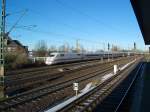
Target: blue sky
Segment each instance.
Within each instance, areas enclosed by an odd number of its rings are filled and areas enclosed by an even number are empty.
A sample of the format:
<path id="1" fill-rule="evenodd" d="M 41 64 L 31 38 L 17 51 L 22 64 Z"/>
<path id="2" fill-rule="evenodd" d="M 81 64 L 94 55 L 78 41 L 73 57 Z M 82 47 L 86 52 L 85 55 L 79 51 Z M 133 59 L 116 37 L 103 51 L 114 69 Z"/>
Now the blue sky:
<path id="1" fill-rule="evenodd" d="M 103 48 L 104 44 L 106 49 L 106 44 L 108 43 L 120 46 L 122 48 L 132 48 L 135 41 L 138 48 L 143 49 L 145 48 L 144 42 L 132 8 L 129 0 L 7 0 L 7 13 L 11 13 L 13 14 L 7 17 L 7 31 L 14 24 L 19 17 L 20 17 L 21 13 L 14 13 L 16 12 L 28 9 L 28 11 L 18 24 L 18 26 L 25 26 L 36 25 L 36 27 L 31 29 L 30 31 L 25 29 L 19 28 L 15 28 L 10 34 L 13 38 L 20 40 L 23 44 L 28 45 L 30 49 L 34 48 L 36 43 L 40 40 L 45 40 L 49 46 L 54 45 L 58 46 L 68 42 L 70 46 L 75 46 L 76 39 L 78 39 L 80 43 L 86 48 L 90 50 L 99 48 Z"/>

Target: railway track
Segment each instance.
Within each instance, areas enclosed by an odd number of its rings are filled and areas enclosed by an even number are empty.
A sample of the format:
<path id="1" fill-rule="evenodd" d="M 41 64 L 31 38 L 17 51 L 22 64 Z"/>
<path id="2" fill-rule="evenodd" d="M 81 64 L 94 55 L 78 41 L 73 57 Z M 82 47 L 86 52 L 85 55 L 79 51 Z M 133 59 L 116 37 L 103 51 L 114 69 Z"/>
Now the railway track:
<path id="1" fill-rule="evenodd" d="M 77 82 L 81 82 L 85 81 L 85 82 L 89 79 L 91 79 L 103 73 L 103 74 L 109 71 L 108 70 L 112 69 L 112 67 L 110 68 L 108 68 L 108 66 L 102 71 L 103 70 L 98 70 L 92 73 L 87 74 L 85 75 L 84 73 L 84 77 L 82 76 L 74 78 L 64 82 L 59 83 L 52 85 L 47 85 L 43 87 L 27 92 L 18 95 L 7 99 L 7 100 L 0 102 L 0 109 L 5 111 L 9 111 L 15 109 L 15 111 L 25 112 L 23 111 L 25 111 L 23 107 L 21 106 L 18 105 L 23 105 L 24 108 L 25 107 L 27 106 L 25 109 L 28 109 L 29 112 L 34 109 L 36 109 L 33 111 L 39 111 L 41 109 L 43 110 L 45 108 L 51 104 L 52 104 L 57 101 L 65 98 L 71 95 L 72 95 L 72 91 L 71 94 L 67 94 L 71 87 L 72 89 L 72 83 L 76 81 Z M 35 108 L 36 106 L 33 108 L 32 106 L 35 104 L 37 104 L 37 101 L 39 105 L 40 104 L 42 104 L 38 102 L 43 102 L 43 107 L 39 106 L 41 105 L 37 106 L 40 108 Z M 43 101 L 43 99 L 48 99 L 44 102 L 48 103 L 46 105 Z M 28 105 L 30 106 L 28 107 L 27 105 Z M 17 106 L 17 110 L 16 108 Z"/>
<path id="2" fill-rule="evenodd" d="M 15 79 L 22 79 L 28 77 L 32 77 L 34 75 L 41 74 L 46 72 L 51 71 L 53 75 L 57 70 L 57 73 L 59 69 L 68 70 L 75 68 L 80 68 L 86 66 L 92 66 L 98 64 L 106 63 L 109 61 L 106 59 L 102 61 L 100 60 L 95 60 L 85 61 L 79 62 L 69 63 L 57 65 L 46 66 L 42 67 L 35 68 L 23 69 L 14 71 L 10 71 L 6 73 L 6 77 L 8 81 L 9 79 L 9 81 Z M 118 60 L 119 60 L 127 58 L 128 57 L 122 57 L 124 58 L 120 57 L 122 58 L 118 58 L 113 61 Z M 133 58 L 132 56 L 131 58 Z"/>
<path id="3" fill-rule="evenodd" d="M 61 79 L 65 74 L 69 74 L 76 71 L 80 71 L 84 69 L 85 72 L 85 70 L 90 68 L 91 69 L 97 66 L 102 66 L 108 63 L 106 63 L 106 62 L 102 64 L 101 62 L 98 62 L 94 63 L 88 63 L 81 65 L 80 63 L 80 67 L 74 67 L 76 68 L 72 67 L 73 68 L 75 69 L 69 69 L 63 72 L 58 72 L 58 71 L 54 73 L 53 71 L 51 74 L 49 70 L 45 71 L 45 70 L 41 72 L 41 71 L 36 73 L 35 75 L 35 72 L 29 74 L 33 76 L 28 77 L 28 75 L 25 77 L 20 78 L 20 77 L 18 78 L 6 80 L 6 92 L 8 95 L 12 93 L 16 93 L 18 91 L 16 90 L 24 89 L 26 91 L 25 89 L 27 88 L 30 89 L 35 88 L 35 84 L 37 86 L 45 85 L 43 84 L 50 82 L 52 80 L 57 79 Z M 111 63 L 116 62 L 120 60 L 116 60 L 112 62 L 108 62 Z M 78 64 L 75 65 L 79 66 Z"/>
<path id="4" fill-rule="evenodd" d="M 9 71 L 6 73 L 6 77 L 9 79 L 16 79 L 17 77 L 17 79 L 26 77 L 27 76 L 28 77 L 33 75 L 29 73 L 34 73 L 36 75 L 38 73 L 43 73 L 49 70 L 53 71 L 51 70 L 57 70 L 59 68 L 66 68 L 71 66 L 75 66 L 87 64 L 91 63 L 91 64 L 98 61 L 99 60 L 91 60 L 89 61 L 76 62 L 72 63 L 67 63 L 56 65 L 50 65 L 41 67 L 33 68 L 23 69 L 11 71 Z"/>
<path id="5" fill-rule="evenodd" d="M 74 101 L 68 105 L 57 111 L 60 112 L 118 112 L 119 109 L 129 90 L 136 79 L 138 75 L 139 75 L 143 68 L 143 64 L 138 64 L 140 65 L 136 68 L 138 69 L 134 69 L 137 64 L 136 62 L 136 64 L 131 66 L 131 67 L 124 71 L 108 79 L 107 81 L 103 82 L 98 86 L 91 91 L 84 95 L 78 99 Z M 133 71 L 130 75 L 129 73 L 133 70 Z"/>
<path id="6" fill-rule="evenodd" d="M 30 68 L 17 70 L 9 71 L 7 71 L 6 76 L 11 77 L 12 75 L 16 75 L 18 77 L 19 74 L 23 74 L 28 75 L 28 73 L 33 72 L 41 71 L 49 69 L 66 68 L 65 67 L 75 66 L 85 64 L 97 62 L 102 60 L 98 59 L 95 59 L 97 60 L 93 60 L 81 61 L 66 63 L 52 65 L 49 65 L 40 67 Z M 107 59 L 104 59 L 103 62 L 107 62 Z"/>
<path id="7" fill-rule="evenodd" d="M 9 93 L 23 88 L 26 87 L 33 86 L 31 85 L 40 83 L 41 85 L 41 82 L 46 81 L 52 80 L 58 78 L 63 77 L 63 76 L 65 73 L 69 73 L 69 71 L 73 71 L 72 69 L 70 70 L 69 70 L 70 65 L 73 69 L 74 67 L 77 69 L 77 66 L 83 67 L 82 66 L 86 67 L 98 64 L 100 64 L 100 62 L 95 63 L 95 61 L 90 61 L 86 62 L 74 63 L 69 64 L 54 66 L 52 66 L 44 67 L 44 71 L 43 68 L 42 66 L 42 68 L 38 68 L 34 69 L 35 70 L 30 69 L 26 71 L 23 70 L 22 72 L 20 71 L 16 73 L 20 73 L 19 74 L 8 76 L 6 76 L 6 82 L 5 80 L 6 84 L 5 83 L 6 87 L 6 91 L 9 95 Z M 64 69 L 62 68 L 68 68 L 68 70 L 63 71 L 63 72 L 58 71 L 58 68 Z M 36 70 L 38 69 L 38 71 L 34 71 Z"/>
<path id="8" fill-rule="evenodd" d="M 129 94 L 129 92 L 137 79 L 141 74 L 142 70 L 143 72 L 144 64 L 142 63 L 141 62 L 135 71 L 134 71 L 128 76 L 127 77 L 124 81 L 119 84 L 120 85 L 116 87 L 108 97 L 107 96 L 105 100 L 104 98 L 104 100 L 94 112 L 100 112 L 98 111 L 104 112 L 104 110 L 108 112 L 128 112 L 130 111 L 130 107 L 123 107 L 123 109 L 122 106 L 123 104 L 126 99 L 128 94 Z M 121 107 L 122 109 L 121 111 Z"/>

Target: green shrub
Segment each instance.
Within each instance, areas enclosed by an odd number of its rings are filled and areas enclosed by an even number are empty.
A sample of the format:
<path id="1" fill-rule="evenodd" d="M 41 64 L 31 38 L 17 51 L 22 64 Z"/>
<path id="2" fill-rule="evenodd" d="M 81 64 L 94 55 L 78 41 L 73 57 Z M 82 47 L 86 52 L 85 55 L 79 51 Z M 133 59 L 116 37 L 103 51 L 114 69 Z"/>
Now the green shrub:
<path id="1" fill-rule="evenodd" d="M 13 69 L 18 68 L 22 68 L 26 63 L 27 65 L 28 61 L 27 56 L 26 56 L 23 54 L 18 54 L 16 58 L 12 64 L 12 67 Z"/>
<path id="2" fill-rule="evenodd" d="M 10 53 L 6 53 L 8 54 L 5 54 L 5 64 L 6 70 L 11 69 L 12 69 L 12 65 L 16 59 L 17 57 L 17 55 L 13 53 L 14 54 Z"/>
<path id="3" fill-rule="evenodd" d="M 7 53 L 5 56 L 5 64 L 6 70 L 8 70 L 20 68 L 28 63 L 28 61 L 27 56 L 21 53 Z"/>

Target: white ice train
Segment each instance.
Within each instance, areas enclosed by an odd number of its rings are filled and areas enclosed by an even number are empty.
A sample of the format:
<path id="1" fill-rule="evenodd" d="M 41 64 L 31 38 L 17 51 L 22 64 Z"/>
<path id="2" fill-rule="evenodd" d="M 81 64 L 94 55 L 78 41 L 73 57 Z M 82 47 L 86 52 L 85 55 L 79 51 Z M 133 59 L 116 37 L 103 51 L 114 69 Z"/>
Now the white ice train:
<path id="1" fill-rule="evenodd" d="M 81 57 L 82 54 L 72 53 L 61 53 L 55 52 L 57 53 L 52 53 L 48 56 L 50 57 L 47 57 L 45 63 L 48 65 L 60 63 L 68 62 L 77 61 L 81 60 L 82 55 Z"/>
<path id="2" fill-rule="evenodd" d="M 113 58 L 111 57 L 115 58 L 128 55 L 127 53 L 119 52 L 109 52 L 93 53 L 83 53 L 85 54 L 81 53 L 63 53 L 65 52 L 61 53 L 55 52 L 53 53 L 49 53 L 51 54 L 47 57 L 46 58 L 45 64 L 49 65 L 61 63 L 73 62 L 77 61 L 86 60 L 99 59 L 103 58 L 104 59 L 109 58 Z"/>

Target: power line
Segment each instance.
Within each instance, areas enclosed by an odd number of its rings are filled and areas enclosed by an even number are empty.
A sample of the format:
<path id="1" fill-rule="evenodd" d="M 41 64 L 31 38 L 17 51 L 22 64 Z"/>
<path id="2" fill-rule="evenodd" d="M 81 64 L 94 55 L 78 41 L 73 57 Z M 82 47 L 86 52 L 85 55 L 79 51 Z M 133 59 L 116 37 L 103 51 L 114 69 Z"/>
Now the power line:
<path id="1" fill-rule="evenodd" d="M 120 30 L 116 28 L 106 23 L 105 23 L 102 21 L 94 17 L 93 17 L 86 13 L 81 11 L 76 8 L 69 5 L 65 3 L 60 0 L 55 0 L 57 3 L 66 8 L 68 8 L 77 13 L 83 16 L 86 16 L 88 20 L 89 18 L 90 20 L 99 24 L 102 25 L 108 29 L 109 29 L 118 33 L 123 34 L 121 33 L 128 34 L 128 32 L 120 31 L 118 31 Z"/>
<path id="2" fill-rule="evenodd" d="M 56 36 L 67 36 L 63 34 L 59 34 L 54 32 L 40 31 L 40 30 L 29 29 L 31 28 L 23 27 L 21 29 L 28 30 L 28 31 L 36 32 L 36 33 L 44 33 L 44 34 L 48 34 L 48 35 L 56 35 Z M 73 29 L 73 30 L 77 28 L 74 28 L 74 27 L 65 23 L 61 23 L 63 26 L 68 27 L 68 28 Z M 91 40 L 88 40 L 89 43 L 92 43 L 93 42 L 94 44 L 97 43 L 98 44 L 101 44 L 97 42 L 94 42 L 93 41 L 91 42 Z M 84 13 L 80 12 L 83 15 L 87 16 L 91 18 L 92 17 Z M 77 39 L 76 37 L 73 36 L 70 36 L 71 38 Z M 82 31 L 81 32 L 87 35 L 90 35 Z M 37 11 L 36 14 L 41 15 Z M 98 20 L 96 19 L 96 22 L 98 22 Z M 85 39 L 82 39 L 80 38 L 82 40 L 84 41 Z M 20 28 L 18 26 L 16 28 Z M 35 12 L 35 11 L 32 11 L 32 12 Z M 58 0 L 57 0 L 58 1 Z M 86 41 L 87 41 L 87 40 Z M 102 43 L 103 44 L 103 43 Z"/>
<path id="3" fill-rule="evenodd" d="M 85 42 L 97 44 L 101 44 L 105 42 L 99 42 L 91 40 L 79 38 L 80 37 L 70 36 L 69 36 L 59 33 L 47 31 L 45 31 L 34 29 L 30 29 L 27 27 L 15 27 L 21 29 L 32 32 L 36 33 L 40 33 L 48 35 L 53 35 L 63 37 L 61 36 L 65 37 L 66 37 L 66 36 L 71 38 L 75 40 L 79 40 L 78 39 Z"/>
<path id="4" fill-rule="evenodd" d="M 25 28 L 20 28 L 22 29 L 29 30 L 33 32 L 41 33 L 53 35 L 60 36 L 67 36 L 63 34 L 58 33 L 60 34 L 57 33 L 44 31 L 36 30 L 30 29 L 32 30 Z M 76 40 L 77 39 L 81 39 L 79 40 L 85 41 L 89 43 L 99 44 L 97 45 L 102 44 L 104 45 L 102 46 L 106 46 L 104 44 L 106 43 L 102 42 L 99 42 L 91 40 L 89 40 L 77 37 L 71 36 L 70 37 L 70 38 L 74 38 Z M 79 31 L 80 30 L 76 28 L 69 24 L 64 23 L 60 22 L 62 23 L 59 23 L 55 22 L 60 25 L 60 24 L 66 27 L 68 27 L 68 28 L 73 30 L 74 32 L 75 29 Z M 42 17 L 40 13 L 37 11 L 29 9 L 29 11 L 38 15 L 41 17 Z M 90 36 L 91 35 L 86 32 L 80 31 L 82 33 L 85 35 L 86 35 Z M 43 21 L 47 20 L 47 21 L 49 20 L 44 18 L 45 20 Z"/>
<path id="5" fill-rule="evenodd" d="M 20 28 L 30 29 L 29 30 L 34 28 L 38 26 L 36 25 L 17 25 L 13 28 L 19 29 Z M 7 22 L 6 27 L 8 27 L 12 26 L 12 24 Z"/>
<path id="6" fill-rule="evenodd" d="M 8 34 L 12 31 L 19 22 L 21 20 L 28 10 L 25 10 L 23 13 L 18 19 L 15 23 L 10 29 L 7 33 Z"/>
<path id="7" fill-rule="evenodd" d="M 72 24 L 64 23 L 65 22 L 61 23 L 63 22 L 58 22 L 53 21 L 53 23 L 56 22 L 55 23 L 68 28 L 73 30 L 74 32 L 75 30 L 78 31 L 83 34 L 86 35 L 90 36 L 92 34 L 89 34 L 89 33 L 85 31 L 79 30 L 79 28 L 77 28 L 71 25 Z M 43 16 L 37 11 L 29 9 L 29 11 L 40 16 L 41 17 Z M 44 18 L 43 17 L 44 21 L 48 21 L 49 23 L 49 19 Z M 47 18 L 48 18 L 48 17 L 47 16 Z"/>
<path id="8" fill-rule="evenodd" d="M 52 35 L 61 36 L 66 36 L 66 35 L 54 32 L 46 31 L 36 30 L 32 29 L 28 29 L 28 27 L 18 27 L 18 26 L 15 28 L 20 28 L 26 30 L 37 33 L 42 33 L 50 35 L 48 34 Z M 80 37 L 69 36 L 69 37 L 74 39 L 77 40 L 79 39 L 80 40 L 90 43 L 98 44 L 102 44 L 105 42 L 99 42 L 91 40 L 80 38 L 82 37 L 78 38 Z M 61 23 L 61 24 L 70 28 L 75 29 L 75 28 L 65 23 Z M 36 13 L 37 13 L 37 12 L 36 11 Z M 38 12 L 38 14 L 39 14 L 39 13 Z M 85 32 L 85 34 L 86 34 L 86 33 Z"/>
<path id="9" fill-rule="evenodd" d="M 62 37 L 66 37 L 66 35 L 59 33 L 52 32 L 44 31 L 33 29 L 31 29 L 23 27 L 19 27 L 19 29 L 21 29 L 31 32 L 36 33 L 40 33 L 45 34 L 49 36 L 49 35 L 53 35 L 61 37 L 64 36 Z M 70 38 L 75 40 L 73 41 L 79 40 L 82 42 L 80 43 L 87 42 L 91 44 L 92 45 L 96 45 L 94 44 L 98 45 L 102 45 L 105 50 L 105 47 L 106 43 L 102 42 L 98 42 L 91 40 L 83 39 L 72 36 L 67 36 Z M 56 41 L 59 43 L 60 43 L 60 41 Z M 16 28 L 18 28 L 17 26 Z M 62 42 L 61 41 L 61 43 L 62 43 Z"/>
<path id="10" fill-rule="evenodd" d="M 28 11 L 28 9 L 24 9 L 24 10 L 17 11 L 15 12 L 7 13 L 6 16 L 17 15 L 15 14 L 25 13 L 23 12 Z"/>

